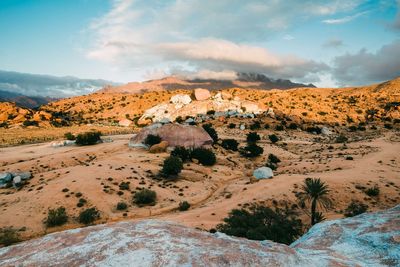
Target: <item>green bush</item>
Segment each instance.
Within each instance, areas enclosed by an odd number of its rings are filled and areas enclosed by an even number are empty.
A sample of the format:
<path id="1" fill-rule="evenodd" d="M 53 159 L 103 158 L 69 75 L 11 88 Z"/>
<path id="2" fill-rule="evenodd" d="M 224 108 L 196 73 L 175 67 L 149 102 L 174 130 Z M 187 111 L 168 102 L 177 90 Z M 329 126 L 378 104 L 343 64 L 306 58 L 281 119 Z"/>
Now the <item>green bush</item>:
<path id="1" fill-rule="evenodd" d="M 240 151 L 241 155 L 242 155 L 245 157 L 253 158 L 258 156 L 262 154 L 264 152 L 263 148 L 254 143 L 249 143 L 245 148 L 241 148 Z"/>
<path id="2" fill-rule="evenodd" d="M 151 147 L 152 146 L 156 144 L 159 144 L 162 140 L 160 136 L 156 135 L 149 134 L 145 139 L 144 143 L 149 146 Z"/>
<path id="3" fill-rule="evenodd" d="M 231 122 L 228 126 L 229 129 L 233 129 L 236 128 L 236 124 L 232 123 Z"/>
<path id="4" fill-rule="evenodd" d="M 292 122 L 292 123 L 289 124 L 288 128 L 294 130 L 295 130 L 299 127 L 298 126 L 297 124 Z"/>
<path id="5" fill-rule="evenodd" d="M 23 125 L 27 127 L 28 126 L 35 126 L 37 127 L 39 125 L 37 121 L 29 120 L 27 120 L 23 122 Z"/>
<path id="6" fill-rule="evenodd" d="M 275 163 L 276 164 L 281 162 L 281 160 L 275 155 L 271 153 L 268 155 L 268 161 L 272 163 Z"/>
<path id="7" fill-rule="evenodd" d="M 273 143 L 275 143 L 279 141 L 279 137 L 274 134 L 268 136 L 270 141 Z"/>
<path id="8" fill-rule="evenodd" d="M 228 150 L 237 151 L 238 149 L 238 147 L 239 143 L 234 139 L 223 139 L 221 145 L 224 148 Z"/>
<path id="9" fill-rule="evenodd" d="M 128 207 L 127 203 L 123 202 L 118 202 L 120 203 L 117 203 L 116 209 L 119 210 L 126 210 Z"/>
<path id="10" fill-rule="evenodd" d="M 173 156 L 181 158 L 182 162 L 186 162 L 186 161 L 190 160 L 191 156 L 191 151 L 182 146 L 176 146 L 173 151 L 172 150 L 170 155 Z"/>
<path id="11" fill-rule="evenodd" d="M 224 223 L 217 225 L 218 232 L 219 231 L 229 235 L 255 240 L 269 240 L 285 244 L 289 244 L 296 240 L 302 233 L 303 223 L 297 216 L 297 212 L 287 207 L 283 209 L 276 208 L 274 209 L 256 204 L 252 204 L 247 208 L 235 209 L 230 212 L 227 218 L 223 219 Z"/>
<path id="12" fill-rule="evenodd" d="M 56 209 L 50 209 L 48 212 L 48 216 L 45 223 L 49 227 L 60 226 L 64 224 L 68 221 L 68 216 L 64 207 L 60 207 Z"/>
<path id="13" fill-rule="evenodd" d="M 352 200 L 352 201 L 346 209 L 344 215 L 347 217 L 351 217 L 364 213 L 368 210 L 368 205 L 365 204 L 357 201 Z"/>
<path id="14" fill-rule="evenodd" d="M 379 187 L 375 185 L 374 187 L 368 188 L 367 188 L 365 192 L 367 195 L 372 197 L 373 196 L 378 196 L 380 192 L 380 191 Z"/>
<path id="15" fill-rule="evenodd" d="M 201 148 L 194 148 L 191 153 L 191 157 L 198 160 L 200 164 L 207 166 L 211 166 L 215 164 L 216 162 L 216 157 L 214 153 L 211 149 Z"/>
<path id="16" fill-rule="evenodd" d="M 343 135 L 339 135 L 336 139 L 336 143 L 344 143 L 348 141 L 348 138 L 347 137 Z"/>
<path id="17" fill-rule="evenodd" d="M 247 134 L 247 138 L 246 139 L 248 143 L 255 143 L 261 139 L 259 135 L 255 132 L 251 132 Z"/>
<path id="18" fill-rule="evenodd" d="M 20 238 L 19 234 L 16 229 L 15 229 L 11 227 L 8 227 L 0 229 L 0 245 L 4 246 L 8 246 L 16 243 L 21 241 Z"/>
<path id="19" fill-rule="evenodd" d="M 182 171 L 183 167 L 183 163 L 181 159 L 181 158 L 175 156 L 171 156 L 166 159 L 165 158 L 161 172 L 161 173 L 166 176 L 177 175 Z"/>
<path id="20" fill-rule="evenodd" d="M 276 125 L 275 130 L 278 131 L 283 131 L 284 130 L 284 126 L 282 125 Z"/>
<path id="21" fill-rule="evenodd" d="M 254 123 L 250 125 L 250 129 L 253 130 L 257 130 L 261 128 L 261 125 L 259 121 L 254 121 L 256 122 L 252 122 Z"/>
<path id="22" fill-rule="evenodd" d="M 191 205 L 186 201 L 182 201 L 184 202 L 180 202 L 179 205 L 179 211 L 185 211 L 189 209 Z"/>
<path id="23" fill-rule="evenodd" d="M 74 140 L 77 138 L 70 132 L 68 132 L 64 134 L 64 137 L 68 140 Z"/>
<path id="24" fill-rule="evenodd" d="M 100 141 L 101 139 L 100 140 L 101 133 L 97 131 L 90 131 L 92 132 L 81 133 L 83 134 L 78 134 L 76 137 L 76 144 L 79 145 L 93 145 Z"/>
<path id="25" fill-rule="evenodd" d="M 139 205 L 154 205 L 156 200 L 156 192 L 148 189 L 142 189 L 134 194 L 133 198 L 134 202 L 135 203 Z"/>
<path id="26" fill-rule="evenodd" d="M 81 212 L 80 213 L 78 219 L 79 222 L 87 225 L 92 223 L 96 220 L 100 218 L 100 214 L 98 210 L 94 207 L 90 208 L 89 208 Z"/>
<path id="27" fill-rule="evenodd" d="M 208 133 L 213 140 L 213 141 L 215 144 L 218 140 L 218 135 L 216 131 L 212 126 L 212 124 L 205 124 L 202 126 L 204 130 Z"/>

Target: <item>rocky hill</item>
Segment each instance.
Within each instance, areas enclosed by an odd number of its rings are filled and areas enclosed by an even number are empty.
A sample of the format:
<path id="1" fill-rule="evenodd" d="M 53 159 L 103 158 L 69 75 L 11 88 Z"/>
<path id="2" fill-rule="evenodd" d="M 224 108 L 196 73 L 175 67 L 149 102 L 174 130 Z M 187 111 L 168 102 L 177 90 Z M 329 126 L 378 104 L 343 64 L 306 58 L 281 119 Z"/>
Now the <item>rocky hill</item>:
<path id="1" fill-rule="evenodd" d="M 48 104 L 50 102 L 58 100 L 56 98 L 44 97 L 36 96 L 38 97 L 30 96 L 26 96 L 21 94 L 9 92 L 7 91 L 1 91 L 0 89 L 0 102 L 8 102 L 15 103 L 17 106 L 25 108 L 36 108 L 42 105 Z"/>
<path id="2" fill-rule="evenodd" d="M 374 213 L 370 213 L 351 218 L 331 221 L 315 225 L 308 233 L 289 246 L 268 241 L 257 242 L 244 239 L 230 237 L 219 233 L 213 234 L 162 221 L 147 220 L 138 222 L 131 221 L 77 229 L 51 234 L 41 238 L 21 243 L 13 246 L 0 249 L 0 260 L 3 266 L 128 266 L 134 265 L 139 266 L 400 266 L 400 206 L 388 210 Z"/>
<path id="3" fill-rule="evenodd" d="M 304 87 L 316 87 L 311 84 L 294 83 L 289 80 L 276 79 L 272 79 L 262 74 L 248 73 L 237 73 L 237 79 L 233 80 L 198 79 L 189 80 L 175 76 L 172 76 L 157 80 L 153 80 L 142 82 L 134 82 L 119 86 L 108 86 L 98 92 L 103 93 L 124 93 L 135 94 L 154 91 L 175 90 L 179 89 L 182 90 L 192 90 L 198 88 L 202 88 L 210 90 L 220 90 L 232 88 L 248 88 L 264 90 L 275 89 L 286 89 Z"/>

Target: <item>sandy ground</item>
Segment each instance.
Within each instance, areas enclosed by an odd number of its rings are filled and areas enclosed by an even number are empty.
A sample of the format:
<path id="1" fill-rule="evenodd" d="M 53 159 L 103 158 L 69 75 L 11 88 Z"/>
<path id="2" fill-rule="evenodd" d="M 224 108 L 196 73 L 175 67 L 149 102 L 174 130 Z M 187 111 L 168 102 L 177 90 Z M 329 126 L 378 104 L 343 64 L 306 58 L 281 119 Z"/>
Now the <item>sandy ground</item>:
<path id="1" fill-rule="evenodd" d="M 303 180 L 308 177 L 315 177 L 327 182 L 331 189 L 331 196 L 335 204 L 333 208 L 324 214 L 329 219 L 343 217 L 343 211 L 353 198 L 369 204 L 369 210 L 378 210 L 390 207 L 400 203 L 400 139 L 397 132 L 387 132 L 383 135 L 374 139 L 348 143 L 347 145 L 330 143 L 327 141 L 315 142 L 315 136 L 299 131 L 281 134 L 284 140 L 274 146 L 266 141 L 266 135 L 273 133 L 267 130 L 261 130 L 263 140 L 259 143 L 264 149 L 264 156 L 254 160 L 243 159 L 238 152 L 229 152 L 217 147 L 218 162 L 214 167 L 205 167 L 192 163 L 185 164 L 179 180 L 171 182 L 154 179 L 168 153 L 152 154 L 143 149 L 131 148 L 127 146 L 130 135 L 112 136 L 113 142 L 84 147 L 69 147 L 53 148 L 48 143 L 4 148 L 0 148 L 0 171 L 31 170 L 34 176 L 21 190 L 9 189 L 0 189 L 0 227 L 11 226 L 18 228 L 27 228 L 21 233 L 25 238 L 39 236 L 49 232 L 82 226 L 74 220 L 83 209 L 94 206 L 101 211 L 101 218 L 97 223 L 152 217 L 175 221 L 193 227 L 208 229 L 215 227 L 231 210 L 247 203 L 256 201 L 270 203 L 274 200 L 287 200 L 296 203 L 295 195 Z M 273 153 L 282 160 L 274 178 L 251 183 L 249 176 L 254 168 L 262 166 L 268 153 Z M 65 206 L 70 217 L 68 224 L 62 227 L 47 229 L 43 224 L 49 208 L 55 208 L 61 206 Z M 149 207 L 138 207 L 132 203 L 132 193 L 141 188 L 150 188 L 157 192 L 157 205 Z M 370 187 L 378 185 L 380 189 L 380 196 L 371 198 L 355 185 Z M 220 133 L 220 137 L 233 137 L 244 143 L 244 134 L 235 129 Z M 183 212 L 177 211 L 178 203 L 185 200 L 192 204 L 191 210 Z M 128 211 L 116 211 L 116 204 L 122 200 L 129 204 Z M 130 190 L 119 190 L 120 182 L 130 182 Z M 79 198 L 84 198 L 88 202 L 82 207 L 77 207 Z M 355 160 L 345 160 L 346 155 L 351 155 Z M 81 197 L 75 197 L 77 192 L 82 193 Z M 302 216 L 308 222 L 308 217 Z"/>

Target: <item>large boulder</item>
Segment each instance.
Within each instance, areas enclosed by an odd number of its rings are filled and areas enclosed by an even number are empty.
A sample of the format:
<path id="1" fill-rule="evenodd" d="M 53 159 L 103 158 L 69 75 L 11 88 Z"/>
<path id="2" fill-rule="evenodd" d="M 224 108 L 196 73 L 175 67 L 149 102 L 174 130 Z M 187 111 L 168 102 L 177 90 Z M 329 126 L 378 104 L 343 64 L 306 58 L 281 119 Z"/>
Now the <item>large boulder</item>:
<path id="1" fill-rule="evenodd" d="M 27 171 L 29 172 L 12 172 L 12 176 L 15 177 L 17 176 L 21 177 L 22 180 L 27 180 L 32 178 L 32 176 L 31 172 Z"/>
<path id="2" fill-rule="evenodd" d="M 297 266 L 301 267 L 350 266 L 399 266 L 400 260 L 400 205 L 391 209 L 374 213 L 367 213 L 350 218 L 328 221 L 314 225 L 305 235 L 289 246 L 269 241 L 255 241 L 230 236 L 220 233 L 213 234 L 173 223 L 157 220 L 128 221 L 110 224 L 99 225 L 58 232 L 0 249 L 0 261 L 2 267 L 21 266 L 172 266 Z"/>
<path id="3" fill-rule="evenodd" d="M 190 96 L 185 94 L 178 94 L 176 95 L 175 95 L 170 98 L 170 102 L 176 105 L 181 105 L 181 106 L 189 104 L 192 100 Z"/>
<path id="4" fill-rule="evenodd" d="M 262 167 L 255 170 L 254 169 L 253 176 L 257 179 L 268 179 L 273 177 L 273 172 L 271 168 L 267 167 Z"/>
<path id="5" fill-rule="evenodd" d="M 160 136 L 163 141 L 168 141 L 169 146 L 173 147 L 177 146 L 192 147 L 198 147 L 209 146 L 213 144 L 213 140 L 203 128 L 189 125 L 171 124 L 167 124 L 163 125 L 159 124 L 154 125 L 156 126 L 151 126 L 143 128 L 139 133 L 135 135 L 130 139 L 129 146 L 132 147 L 136 147 L 141 145 L 149 134 L 156 135 Z"/>
<path id="6" fill-rule="evenodd" d="M 257 114 L 261 112 L 261 111 L 257 103 L 250 101 L 242 101 L 241 106 L 244 112 L 248 113 L 252 113 Z"/>
<path id="7" fill-rule="evenodd" d="M 5 173 L 0 173 L 0 181 L 9 182 L 11 181 L 13 176 L 12 175 L 12 174 L 8 172 L 3 172 Z"/>
<path id="8" fill-rule="evenodd" d="M 194 90 L 194 96 L 196 100 L 201 101 L 209 99 L 211 96 L 211 94 L 209 90 L 200 88 L 198 88 Z"/>

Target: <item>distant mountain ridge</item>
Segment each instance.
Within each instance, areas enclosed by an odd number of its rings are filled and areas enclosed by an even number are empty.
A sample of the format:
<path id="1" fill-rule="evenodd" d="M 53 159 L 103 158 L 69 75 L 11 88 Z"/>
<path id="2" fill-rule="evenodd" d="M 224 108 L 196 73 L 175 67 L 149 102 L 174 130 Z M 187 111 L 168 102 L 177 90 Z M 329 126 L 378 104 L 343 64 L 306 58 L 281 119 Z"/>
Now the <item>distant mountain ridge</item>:
<path id="1" fill-rule="evenodd" d="M 30 74 L 11 71 L 4 71 L 0 70 L 0 102 L 14 102 L 19 106 L 33 108 L 47 103 L 56 99 L 92 93 L 102 88 L 107 85 L 117 85 L 116 83 L 109 81 L 98 79 L 82 79 L 70 76 L 60 77 L 48 75 Z"/>
<path id="2" fill-rule="evenodd" d="M 303 87 L 315 88 L 314 84 L 308 84 L 294 83 L 289 80 L 277 79 L 272 79 L 263 74 L 253 73 L 237 73 L 238 78 L 234 80 L 197 79 L 190 80 L 178 77 L 179 76 L 171 76 L 156 80 L 151 80 L 143 82 L 133 82 L 119 86 L 108 86 L 98 91 L 98 93 L 127 93 L 134 94 L 154 91 L 175 90 L 190 90 L 198 88 L 204 88 L 210 90 L 221 90 L 230 88 L 259 89 L 265 90 L 276 89 L 287 89 Z"/>

